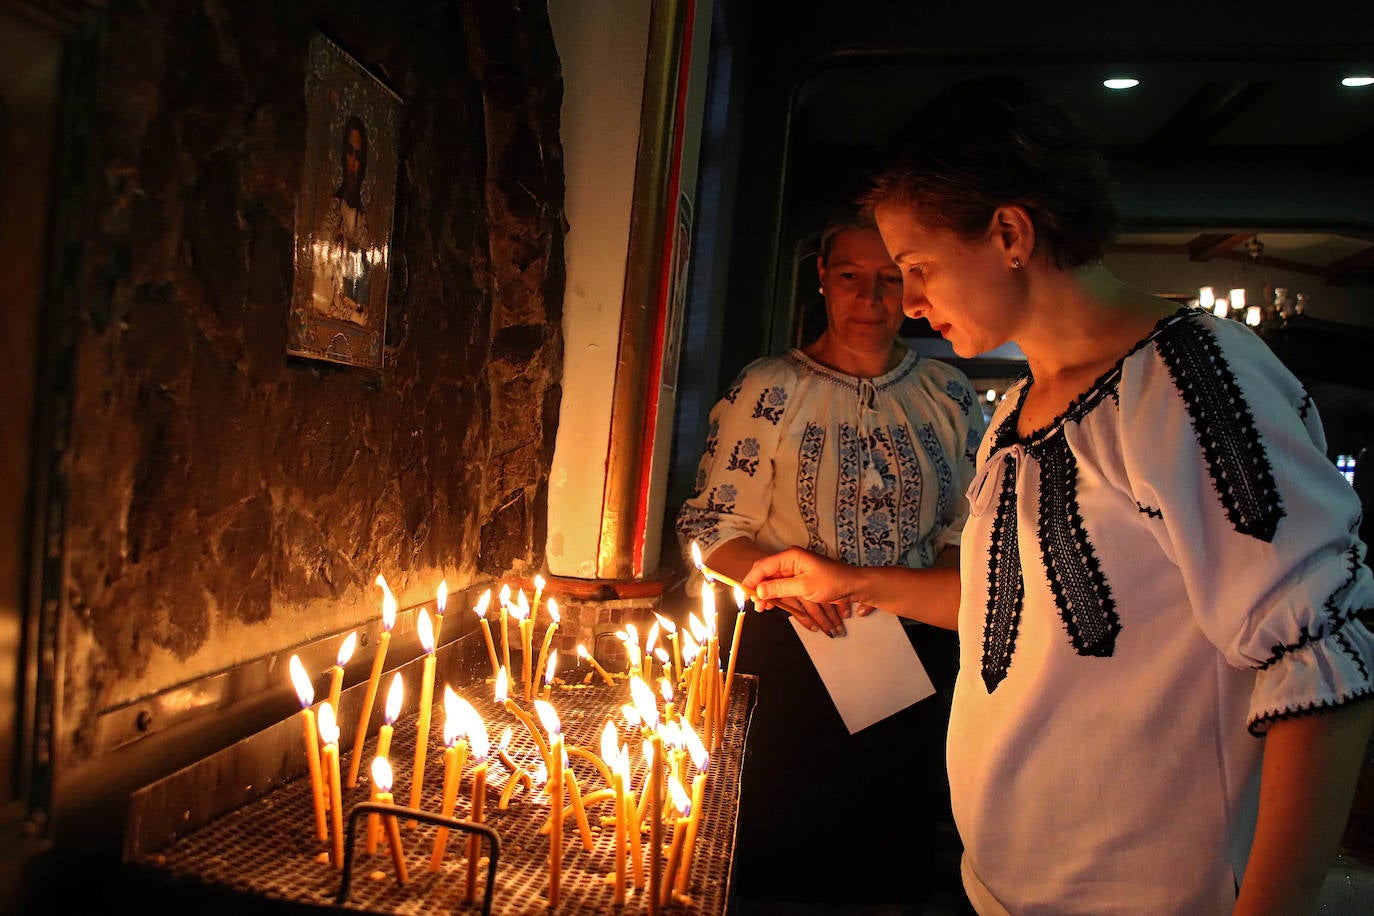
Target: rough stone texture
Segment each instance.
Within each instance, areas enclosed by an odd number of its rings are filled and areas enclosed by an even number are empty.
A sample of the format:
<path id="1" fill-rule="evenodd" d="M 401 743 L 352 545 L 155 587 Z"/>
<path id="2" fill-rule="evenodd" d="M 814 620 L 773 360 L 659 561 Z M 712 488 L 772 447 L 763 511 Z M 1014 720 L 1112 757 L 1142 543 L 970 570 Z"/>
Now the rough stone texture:
<path id="1" fill-rule="evenodd" d="M 82 249 L 86 270 L 70 468 L 63 752 L 68 763 L 90 756 L 94 718 L 107 707 L 376 616 L 376 573 L 384 572 L 404 604 L 429 598 L 441 575 L 457 590 L 473 580 L 540 568 L 547 488 L 559 403 L 564 216 L 559 114 L 563 84 L 544 6 L 495 0 L 279 3 L 268 0 L 115 0 L 108 5 L 92 164 L 99 189 Z M 305 143 L 305 50 L 317 26 L 380 76 L 403 98 L 385 370 L 375 374 L 285 356 L 294 218 Z"/>

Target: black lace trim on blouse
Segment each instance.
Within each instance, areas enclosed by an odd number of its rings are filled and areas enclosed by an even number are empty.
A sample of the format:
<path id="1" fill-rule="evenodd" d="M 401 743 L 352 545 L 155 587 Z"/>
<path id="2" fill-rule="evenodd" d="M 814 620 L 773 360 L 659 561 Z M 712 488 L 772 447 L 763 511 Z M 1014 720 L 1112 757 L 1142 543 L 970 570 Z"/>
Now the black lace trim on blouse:
<path id="1" fill-rule="evenodd" d="M 829 368 L 815 360 L 800 349 L 792 349 L 784 357 L 799 368 L 815 376 L 852 392 L 858 392 L 861 380 L 870 382 L 876 391 L 883 391 L 899 383 L 916 370 L 922 361 L 922 356 L 908 349 L 899 364 L 883 375 L 870 379 L 861 379 Z"/>
<path id="2" fill-rule="evenodd" d="M 1077 500 L 1077 463 L 1062 430 L 1044 443 L 1040 472 L 1038 537 L 1051 591 L 1075 650 L 1080 656 L 1111 657 L 1121 625 L 1110 590 L 1085 528 Z"/>
<path id="3" fill-rule="evenodd" d="M 989 565 L 989 593 L 984 632 L 981 674 L 987 691 L 991 694 L 1005 678 L 1013 655 L 1024 601 L 1024 587 L 1017 534 L 1017 510 L 1015 485 L 1016 461 L 1007 458 L 1004 466 L 998 503 L 992 532 Z"/>
<path id="4" fill-rule="evenodd" d="M 1195 435 L 1201 447 L 1214 487 L 1235 530 L 1270 543 L 1285 512 L 1253 416 L 1215 338 L 1197 319 L 1174 324 L 1175 332 L 1161 335 L 1156 347 L 1187 407 Z"/>
<path id="5" fill-rule="evenodd" d="M 1328 596 L 1323 605 L 1325 619 L 1312 627 L 1305 625 L 1301 626 L 1296 642 L 1271 646 L 1271 655 L 1263 662 L 1255 666 L 1256 670 L 1265 670 L 1277 663 L 1285 656 L 1300 650 L 1309 644 L 1333 636 L 1339 648 L 1357 667 L 1365 679 L 1369 680 L 1370 674 L 1361 655 L 1354 649 L 1340 632 L 1348 622 L 1369 609 L 1342 609 L 1341 596 L 1355 584 L 1362 566 L 1358 548 L 1353 546 L 1345 551 L 1347 574 L 1343 582 Z"/>
<path id="6" fill-rule="evenodd" d="M 1296 707 L 1291 707 L 1266 713 L 1250 721 L 1248 725 L 1248 732 L 1255 737 L 1263 737 L 1273 722 L 1299 718 L 1364 702 L 1374 699 L 1374 684 L 1352 692 L 1338 699 L 1316 701 Z"/>

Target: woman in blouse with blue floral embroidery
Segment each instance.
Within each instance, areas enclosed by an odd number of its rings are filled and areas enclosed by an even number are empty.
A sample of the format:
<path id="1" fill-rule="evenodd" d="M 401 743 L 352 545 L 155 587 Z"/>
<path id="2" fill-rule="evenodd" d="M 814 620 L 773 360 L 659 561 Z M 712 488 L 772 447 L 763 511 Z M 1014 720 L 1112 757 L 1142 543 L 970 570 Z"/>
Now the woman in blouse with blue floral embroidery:
<path id="1" fill-rule="evenodd" d="M 965 357 L 1015 340 L 1028 359 L 1029 373 L 1009 390 L 979 451 L 959 570 L 863 569 L 795 548 L 758 562 L 743 581 L 765 598 L 865 604 L 959 630 L 961 655 L 949 727 L 948 770 L 966 894 L 980 914 L 1295 914 L 1311 912 L 1342 834 L 1374 716 L 1374 639 L 1359 617 L 1374 608 L 1374 586 L 1359 537 L 1359 500 L 1326 455 L 1320 419 L 1303 387 L 1249 327 L 1131 289 L 1113 278 L 1100 261 L 1118 219 L 1103 159 L 1061 106 L 1020 82 L 998 79 L 951 86 L 920 112 L 867 197 L 888 250 L 904 273 L 904 310 L 926 319 Z"/>
<path id="2" fill-rule="evenodd" d="M 683 547 L 696 540 L 712 569 L 742 578 L 757 558 L 796 544 L 854 564 L 923 567 L 957 562 L 957 546 L 967 508 L 964 496 L 986 421 L 967 377 L 946 363 L 919 357 L 900 343 L 902 279 L 871 220 L 852 216 L 829 225 L 822 237 L 817 267 L 826 311 L 826 326 L 817 339 L 780 357 L 759 359 L 747 367 L 714 408 L 694 496 L 681 508 L 676 525 Z M 941 754 L 957 647 L 951 634 L 919 624 L 905 629 L 936 685 L 946 691 L 850 736 L 795 631 L 784 616 L 752 616 L 737 668 L 760 678 L 740 801 L 739 893 L 771 897 L 792 889 L 813 899 L 827 896 L 913 902 L 932 889 L 933 879 L 916 874 L 931 861 L 936 825 L 949 817 Z M 928 778 L 924 790 L 903 799 L 904 817 L 894 820 L 885 805 L 853 806 L 853 770 L 847 765 L 819 769 L 802 765 L 809 747 L 865 768 L 884 760 L 914 767 Z M 801 884 L 772 866 L 814 853 L 814 817 L 841 812 L 866 843 L 861 854 L 841 858 Z M 842 638 L 850 609 L 800 600 L 780 600 L 800 625 Z M 957 888 L 953 864 L 946 870 Z"/>

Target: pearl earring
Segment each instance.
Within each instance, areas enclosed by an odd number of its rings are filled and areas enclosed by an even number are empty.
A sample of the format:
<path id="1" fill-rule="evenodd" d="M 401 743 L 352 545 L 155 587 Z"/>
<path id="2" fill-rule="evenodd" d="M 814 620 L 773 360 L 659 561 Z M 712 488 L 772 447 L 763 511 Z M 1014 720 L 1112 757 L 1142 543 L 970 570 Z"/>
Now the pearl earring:
<path id="1" fill-rule="evenodd" d="M 1023 265 L 1019 258 L 1019 257 L 1014 256 L 1011 260 L 1011 264 L 1014 269 L 1021 269 Z"/>
<path id="2" fill-rule="evenodd" d="M 825 291 L 823 286 L 818 286 L 818 292 L 821 296 L 825 296 Z"/>

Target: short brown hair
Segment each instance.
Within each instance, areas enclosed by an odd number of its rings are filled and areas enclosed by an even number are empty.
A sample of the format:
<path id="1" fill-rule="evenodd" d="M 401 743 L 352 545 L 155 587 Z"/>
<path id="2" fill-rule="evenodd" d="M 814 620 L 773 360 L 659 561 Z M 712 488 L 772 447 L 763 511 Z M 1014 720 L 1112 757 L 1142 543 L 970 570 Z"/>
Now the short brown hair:
<path id="1" fill-rule="evenodd" d="M 1048 244 L 1054 264 L 1065 269 L 1100 260 L 1118 230 L 1120 217 L 1104 158 L 1063 105 L 1017 78 L 995 77 L 964 81 L 947 87 L 925 104 L 902 128 L 859 200 L 864 211 L 871 214 L 876 205 L 895 202 L 919 205 L 923 223 L 949 229 L 967 239 L 985 234 L 995 208 L 1006 205 L 1023 205 L 1034 222 L 1038 239 Z"/>

